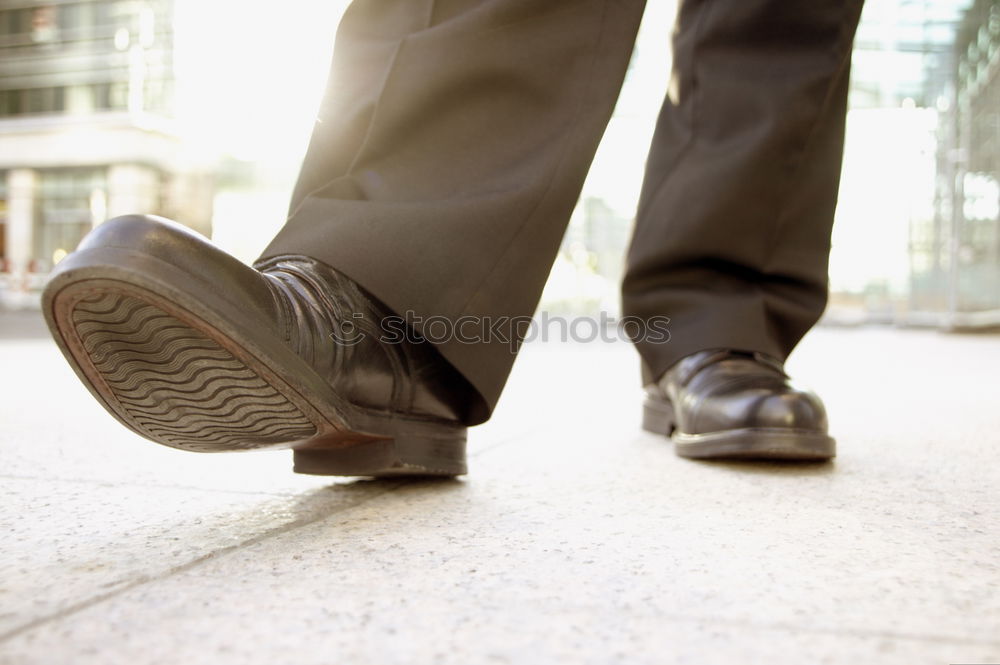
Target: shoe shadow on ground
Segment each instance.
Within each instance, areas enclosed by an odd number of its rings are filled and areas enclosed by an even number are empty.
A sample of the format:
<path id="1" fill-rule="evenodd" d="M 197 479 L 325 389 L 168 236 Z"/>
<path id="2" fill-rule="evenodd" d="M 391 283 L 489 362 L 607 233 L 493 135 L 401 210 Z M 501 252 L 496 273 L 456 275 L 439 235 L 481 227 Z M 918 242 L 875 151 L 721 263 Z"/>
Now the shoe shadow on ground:
<path id="1" fill-rule="evenodd" d="M 829 460 L 811 460 L 747 459 L 695 459 L 676 457 L 676 461 L 684 465 L 694 465 L 702 469 L 729 475 L 759 475 L 794 477 L 818 477 L 831 475 L 836 472 L 836 458 Z M 654 446 L 665 454 L 674 457 L 672 442 L 659 435 L 642 432 L 637 442 L 643 446 Z"/>
<path id="2" fill-rule="evenodd" d="M 290 519 L 289 524 L 302 524 L 315 522 L 360 505 L 383 495 L 404 490 L 409 493 L 418 495 L 428 493 L 439 494 L 462 491 L 467 484 L 460 479 L 451 477 L 437 478 L 399 476 L 388 478 L 361 478 L 344 482 L 338 482 L 290 497 L 290 502 L 283 507 Z"/>
<path id="3" fill-rule="evenodd" d="M 715 467 L 724 471 L 746 475 L 765 475 L 799 477 L 824 476 L 830 475 L 837 470 L 833 460 L 823 461 L 764 460 L 715 460 L 695 462 L 705 466 Z"/>

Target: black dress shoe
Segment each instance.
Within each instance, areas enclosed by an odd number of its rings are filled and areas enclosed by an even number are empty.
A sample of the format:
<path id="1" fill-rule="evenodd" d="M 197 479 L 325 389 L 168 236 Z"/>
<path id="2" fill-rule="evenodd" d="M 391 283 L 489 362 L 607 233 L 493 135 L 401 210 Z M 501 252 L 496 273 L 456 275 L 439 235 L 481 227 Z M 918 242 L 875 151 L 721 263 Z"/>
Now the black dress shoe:
<path id="1" fill-rule="evenodd" d="M 643 424 L 645 430 L 671 436 L 678 455 L 690 458 L 750 458 L 800 460 L 825 460 L 835 456 L 835 440 L 827 434 L 827 418 L 822 402 L 815 394 L 792 387 L 780 362 L 762 354 L 724 350 L 709 350 L 692 354 L 674 365 L 657 383 L 647 387 Z"/>
<path id="2" fill-rule="evenodd" d="M 126 216 L 103 223 L 57 266 L 43 294 L 44 314 L 57 343 L 82 381 L 115 418 L 142 436 L 168 446 L 192 451 L 211 452 L 268 448 L 293 448 L 297 472 L 326 475 L 455 475 L 465 473 L 466 406 L 475 400 L 472 387 L 427 343 L 403 341 L 403 326 L 383 327 L 389 312 L 348 278 L 314 260 L 299 256 L 281 257 L 251 269 L 179 224 L 148 216 Z"/>

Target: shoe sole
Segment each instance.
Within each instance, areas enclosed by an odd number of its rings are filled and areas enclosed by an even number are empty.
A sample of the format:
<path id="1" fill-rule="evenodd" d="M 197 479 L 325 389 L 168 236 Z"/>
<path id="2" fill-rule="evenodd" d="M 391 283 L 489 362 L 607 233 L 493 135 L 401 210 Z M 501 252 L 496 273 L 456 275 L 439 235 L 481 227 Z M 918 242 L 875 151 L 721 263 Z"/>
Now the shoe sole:
<path id="1" fill-rule="evenodd" d="M 673 406 L 670 402 L 646 396 L 643 411 L 643 430 L 668 436 L 674 444 L 676 455 L 692 459 L 721 459 L 815 461 L 828 460 L 836 456 L 836 440 L 821 432 L 788 428 L 743 428 L 703 434 L 688 434 L 676 431 Z"/>
<path id="2" fill-rule="evenodd" d="M 466 428 L 360 409 L 339 398 L 314 371 L 278 340 L 247 336 L 255 326 L 212 290 L 167 264 L 128 250 L 102 249 L 76 253 L 71 269 L 61 271 L 46 288 L 43 304 L 46 319 L 59 346 L 79 377 L 106 409 L 123 424 L 149 440 L 168 446 L 198 453 L 293 448 L 295 472 L 318 475 L 379 476 L 419 475 L 450 476 L 465 474 Z"/>

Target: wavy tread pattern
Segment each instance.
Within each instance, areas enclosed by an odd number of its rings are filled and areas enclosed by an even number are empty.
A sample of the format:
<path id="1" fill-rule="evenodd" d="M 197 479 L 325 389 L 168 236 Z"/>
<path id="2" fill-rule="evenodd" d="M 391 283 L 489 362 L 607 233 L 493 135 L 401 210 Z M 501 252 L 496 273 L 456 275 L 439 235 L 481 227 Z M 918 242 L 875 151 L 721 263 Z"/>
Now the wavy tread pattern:
<path id="1" fill-rule="evenodd" d="M 138 298 L 116 293 L 103 293 L 83 299 L 76 304 L 72 313 L 73 325 L 96 370 L 100 373 L 120 404 L 147 437 L 173 447 L 203 452 L 248 449 L 300 440 L 311 437 L 317 429 L 298 408 L 245 364 L 212 339 L 155 306 Z"/>

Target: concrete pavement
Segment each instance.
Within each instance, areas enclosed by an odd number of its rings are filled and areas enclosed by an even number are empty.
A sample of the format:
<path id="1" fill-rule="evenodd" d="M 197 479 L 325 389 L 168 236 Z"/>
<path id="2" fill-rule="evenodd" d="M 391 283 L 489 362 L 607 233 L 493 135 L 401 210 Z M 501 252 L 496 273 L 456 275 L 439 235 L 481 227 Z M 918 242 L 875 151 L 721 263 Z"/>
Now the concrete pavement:
<path id="1" fill-rule="evenodd" d="M 456 481 L 336 480 L 292 475 L 289 454 L 197 455 L 156 446 L 124 430 L 92 401 L 53 346 L 27 323 L 0 340 L 4 384 L 0 436 L 0 663 L 842 663 L 1000 663 L 1000 414 L 997 384 L 1000 336 L 960 336 L 882 329 L 819 329 L 809 336 L 788 366 L 793 373 L 823 392 L 841 448 L 833 465 L 698 463 L 676 458 L 664 440 L 640 431 L 635 358 L 626 344 L 528 344 L 494 420 L 471 433 L 471 476 Z"/>

